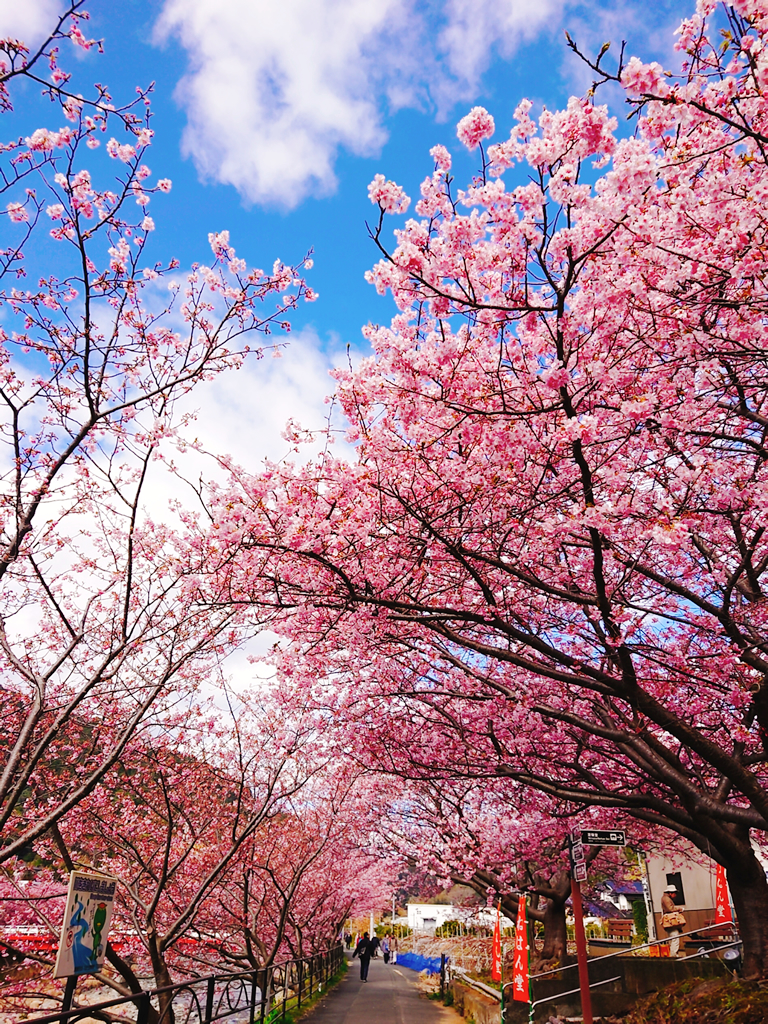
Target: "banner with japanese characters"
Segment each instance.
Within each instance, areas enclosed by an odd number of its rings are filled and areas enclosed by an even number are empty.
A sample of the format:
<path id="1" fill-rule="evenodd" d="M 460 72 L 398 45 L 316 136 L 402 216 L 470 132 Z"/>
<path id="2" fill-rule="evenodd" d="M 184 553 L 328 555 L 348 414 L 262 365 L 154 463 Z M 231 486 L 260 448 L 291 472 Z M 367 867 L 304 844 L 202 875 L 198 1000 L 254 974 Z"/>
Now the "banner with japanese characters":
<path id="1" fill-rule="evenodd" d="M 716 866 L 715 914 L 714 923 L 732 923 L 732 915 L 726 878 L 725 869 L 722 865 L 718 864 Z"/>
<path id="2" fill-rule="evenodd" d="M 502 982 L 502 957 L 501 934 L 501 922 L 500 907 L 497 905 L 497 912 L 493 935 L 492 946 L 492 956 L 491 979 L 498 982 Z"/>
<path id="3" fill-rule="evenodd" d="M 515 933 L 515 947 L 513 967 L 513 1000 L 528 1002 L 530 997 L 529 992 L 529 956 L 526 915 L 526 898 L 521 895 L 519 900 L 518 911 Z"/>
<path id="4" fill-rule="evenodd" d="M 100 970 L 104 961 L 116 887 L 116 878 L 74 871 L 70 875 L 69 886 L 54 974 L 56 978 L 95 973 Z"/>

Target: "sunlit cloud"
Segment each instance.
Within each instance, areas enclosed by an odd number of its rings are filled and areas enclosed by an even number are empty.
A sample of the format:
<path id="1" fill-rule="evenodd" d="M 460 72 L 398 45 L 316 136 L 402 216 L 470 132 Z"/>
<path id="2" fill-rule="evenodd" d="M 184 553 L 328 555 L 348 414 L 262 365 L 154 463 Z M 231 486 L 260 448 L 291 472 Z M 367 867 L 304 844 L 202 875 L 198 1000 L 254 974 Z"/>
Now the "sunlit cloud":
<path id="1" fill-rule="evenodd" d="M 155 30 L 158 42 L 176 37 L 188 54 L 188 70 L 176 92 L 188 118 L 182 146 L 204 178 L 234 185 L 248 201 L 294 207 L 308 195 L 328 194 L 336 187 L 335 161 L 340 149 L 365 157 L 377 153 L 386 139 L 385 118 L 394 107 L 429 105 L 444 110 L 459 98 L 471 100 L 495 51 L 507 58 L 544 28 L 558 24 L 568 0 L 450 0 L 446 3 L 386 0 L 297 0 L 279 6 L 266 0 L 235 0 L 224 6 L 216 0 L 166 0 Z"/>
<path id="2" fill-rule="evenodd" d="M 0 38 L 18 38 L 31 46 L 41 42 L 55 25 L 63 4 L 58 0 L 0 0 Z"/>

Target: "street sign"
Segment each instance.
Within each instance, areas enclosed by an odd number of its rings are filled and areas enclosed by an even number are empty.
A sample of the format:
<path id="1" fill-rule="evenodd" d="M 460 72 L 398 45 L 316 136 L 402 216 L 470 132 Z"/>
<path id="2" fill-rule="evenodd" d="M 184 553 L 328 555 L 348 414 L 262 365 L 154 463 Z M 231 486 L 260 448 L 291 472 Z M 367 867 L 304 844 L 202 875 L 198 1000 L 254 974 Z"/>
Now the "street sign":
<path id="1" fill-rule="evenodd" d="M 583 862 L 574 864 L 572 874 L 573 878 L 579 883 L 587 881 L 587 865 Z"/>
<path id="2" fill-rule="evenodd" d="M 571 859 L 573 864 L 585 862 L 585 852 L 584 845 L 579 842 L 572 844 L 570 849 Z"/>
<path id="3" fill-rule="evenodd" d="M 626 834 L 624 830 L 608 830 L 592 829 L 592 830 L 581 830 L 581 841 L 583 845 L 598 846 L 612 846 L 623 847 L 627 845 Z"/>

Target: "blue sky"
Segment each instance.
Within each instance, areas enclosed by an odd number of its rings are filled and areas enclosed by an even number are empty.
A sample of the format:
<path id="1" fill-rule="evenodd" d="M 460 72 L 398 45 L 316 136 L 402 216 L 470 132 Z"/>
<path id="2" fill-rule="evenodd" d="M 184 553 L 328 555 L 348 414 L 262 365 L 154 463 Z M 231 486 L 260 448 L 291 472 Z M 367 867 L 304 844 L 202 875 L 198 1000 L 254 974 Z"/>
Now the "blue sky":
<path id="1" fill-rule="evenodd" d="M 459 187 L 475 172 L 475 159 L 461 150 L 454 124 L 476 103 L 487 107 L 496 119 L 498 139 L 508 135 L 513 111 L 522 96 L 554 108 L 588 87 L 589 75 L 564 45 L 565 27 L 593 54 L 607 40 L 628 39 L 628 52 L 674 64 L 672 32 L 693 3 L 676 0 L 582 3 L 562 0 L 208 0 L 92 0 L 90 34 L 104 40 L 104 56 L 63 53 L 63 64 L 76 68 L 77 87 L 84 92 L 95 79 L 108 83 L 117 103 L 131 97 L 136 86 L 156 82 L 153 102 L 155 138 L 149 162 L 155 175 L 173 179 L 172 193 L 153 199 L 151 212 L 156 222 L 153 255 L 160 260 L 175 255 L 184 267 L 209 257 L 207 233 L 228 228 L 237 251 L 252 264 L 269 267 L 276 257 L 292 263 L 314 248 L 314 268 L 307 276 L 321 298 L 294 315 L 291 351 L 273 367 L 265 361 L 201 396 L 201 430 L 215 434 L 212 444 L 250 462 L 283 453 L 280 427 L 290 415 L 310 426 L 320 425 L 323 395 L 331 389 L 327 367 L 343 359 L 346 346 L 363 353 L 362 325 L 387 320 L 393 309 L 363 278 L 378 257 L 364 225 L 377 214 L 367 198 L 367 186 L 377 171 L 400 182 L 412 196 L 431 167 L 429 148 L 440 141 L 452 150 Z M 57 0 L 0 0 L 0 33 L 35 37 L 56 13 Z M 40 122 L 40 99 L 24 89 L 17 95 L 14 121 L 25 135 Z M 621 119 L 621 96 L 605 93 Z"/>

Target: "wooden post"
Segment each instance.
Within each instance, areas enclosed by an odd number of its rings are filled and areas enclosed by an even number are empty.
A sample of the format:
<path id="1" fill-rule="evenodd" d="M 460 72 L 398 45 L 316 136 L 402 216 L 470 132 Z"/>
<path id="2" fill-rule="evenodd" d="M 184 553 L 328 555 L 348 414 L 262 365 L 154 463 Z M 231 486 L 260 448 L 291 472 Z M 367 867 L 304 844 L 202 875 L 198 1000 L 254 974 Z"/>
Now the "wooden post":
<path id="1" fill-rule="evenodd" d="M 593 1020 L 589 982 L 586 939 L 584 925 L 580 886 L 578 881 L 572 875 L 571 886 L 571 892 L 575 923 L 575 937 L 577 949 L 577 959 L 582 1008 L 582 1013 L 584 1024 L 593 1024 Z"/>

